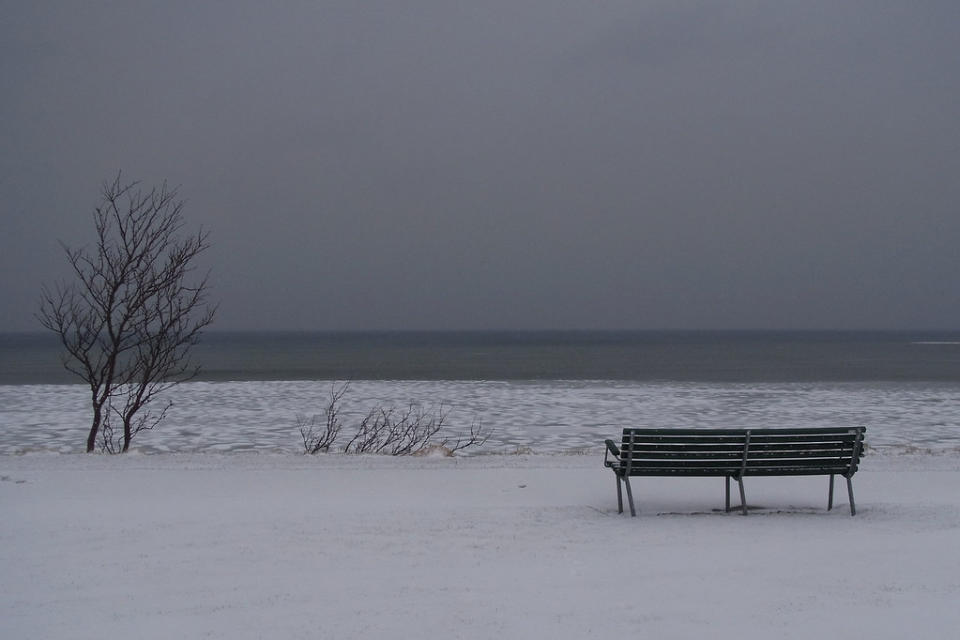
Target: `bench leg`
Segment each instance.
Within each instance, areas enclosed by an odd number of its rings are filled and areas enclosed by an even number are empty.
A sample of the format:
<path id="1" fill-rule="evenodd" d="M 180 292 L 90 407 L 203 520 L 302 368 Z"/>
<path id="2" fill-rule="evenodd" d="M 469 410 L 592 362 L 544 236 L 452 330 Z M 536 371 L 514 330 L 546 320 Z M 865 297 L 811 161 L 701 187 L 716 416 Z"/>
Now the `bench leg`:
<path id="1" fill-rule="evenodd" d="M 829 483 L 828 506 L 828 511 L 832 509 L 833 504 L 834 486 L 834 474 L 829 475 Z"/>
<path id="2" fill-rule="evenodd" d="M 630 482 L 629 483 L 629 477 L 624 476 L 624 482 L 626 486 L 627 493 L 631 514 L 632 517 L 636 517 L 636 513 Z"/>
<path id="3" fill-rule="evenodd" d="M 725 476 L 725 512 L 730 512 L 730 476 Z"/>
<path id="4" fill-rule="evenodd" d="M 615 479 L 617 487 L 618 513 L 623 513 L 623 509 L 622 492 L 621 483 L 622 481 L 619 475 L 615 473 Z"/>
<path id="5" fill-rule="evenodd" d="M 747 515 L 747 507 L 745 499 L 745 494 L 743 482 L 742 477 L 738 477 L 737 480 L 738 480 L 741 503 L 742 515 Z"/>
<path id="6" fill-rule="evenodd" d="M 855 505 L 854 496 L 852 486 L 852 479 L 849 477 L 846 478 L 847 482 L 849 501 L 851 516 L 854 516 L 856 512 Z"/>

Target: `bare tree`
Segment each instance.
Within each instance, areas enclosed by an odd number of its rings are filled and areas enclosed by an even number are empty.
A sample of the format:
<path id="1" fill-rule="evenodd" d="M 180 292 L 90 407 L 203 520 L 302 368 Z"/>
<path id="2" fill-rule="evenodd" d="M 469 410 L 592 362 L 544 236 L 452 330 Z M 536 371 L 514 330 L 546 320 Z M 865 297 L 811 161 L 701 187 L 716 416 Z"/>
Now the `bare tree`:
<path id="1" fill-rule="evenodd" d="M 182 215 L 183 201 L 178 199 L 177 189 L 163 185 L 143 191 L 137 182 L 122 184 L 120 175 L 102 186 L 103 201 L 93 214 L 97 242 L 94 247 L 72 248 L 61 242 L 74 275 L 70 281 L 43 288 L 38 316 L 43 325 L 58 335 L 64 349 L 63 366 L 88 384 L 93 415 L 85 450 L 93 451 L 100 436 L 102 449 L 112 452 L 126 452 L 134 435 L 153 428 L 164 418 L 172 402 L 153 410 L 151 404 L 164 390 L 196 376 L 200 369 L 191 362 L 190 350 L 197 342 L 202 330 L 212 322 L 216 308 L 207 304 L 207 276 L 195 277 L 195 259 L 209 247 L 207 231 L 181 236 L 185 224 Z"/>

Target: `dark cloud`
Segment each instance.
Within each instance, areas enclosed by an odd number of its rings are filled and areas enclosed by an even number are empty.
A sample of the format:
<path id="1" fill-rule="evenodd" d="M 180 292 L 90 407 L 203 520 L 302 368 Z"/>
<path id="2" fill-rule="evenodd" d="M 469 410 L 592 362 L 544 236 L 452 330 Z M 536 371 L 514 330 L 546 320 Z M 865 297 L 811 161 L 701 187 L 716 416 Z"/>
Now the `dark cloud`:
<path id="1" fill-rule="evenodd" d="M 218 326 L 256 328 L 957 327 L 960 291 L 954 284 L 960 234 L 956 108 L 960 94 L 960 11 L 954 3 L 703 2 L 430 2 L 186 3 L 6 3 L 0 36 L 0 139 L 5 140 L 0 188 L 5 218 L 0 261 L 0 329 L 30 328 L 39 284 L 65 274 L 56 239 L 78 244 L 89 239 L 89 216 L 100 182 L 122 168 L 131 177 L 180 184 L 189 219 L 212 230 L 215 246 L 209 257 L 222 307 Z"/>

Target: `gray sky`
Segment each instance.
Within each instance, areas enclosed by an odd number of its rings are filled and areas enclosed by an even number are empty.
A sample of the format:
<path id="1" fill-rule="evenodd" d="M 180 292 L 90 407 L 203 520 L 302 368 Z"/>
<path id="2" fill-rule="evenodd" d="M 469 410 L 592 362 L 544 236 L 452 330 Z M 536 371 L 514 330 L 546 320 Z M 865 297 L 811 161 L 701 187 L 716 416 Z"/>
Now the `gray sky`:
<path id="1" fill-rule="evenodd" d="M 402 0 L 287 2 L 0 2 L 0 203 L 0 330 L 32 329 L 40 284 L 67 275 L 58 239 L 74 245 L 89 243 L 100 183 L 122 169 L 127 178 L 179 184 L 189 223 L 211 229 L 214 246 L 207 256 L 221 310 L 214 328 L 376 329 L 595 328 L 960 328 L 960 6 L 959 2 L 714 1 Z"/>

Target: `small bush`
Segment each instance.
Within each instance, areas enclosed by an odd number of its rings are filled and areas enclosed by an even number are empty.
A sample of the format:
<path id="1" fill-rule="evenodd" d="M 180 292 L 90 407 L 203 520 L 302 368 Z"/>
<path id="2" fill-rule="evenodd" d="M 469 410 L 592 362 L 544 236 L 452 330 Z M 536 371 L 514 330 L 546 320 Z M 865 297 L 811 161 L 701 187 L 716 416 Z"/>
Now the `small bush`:
<path id="1" fill-rule="evenodd" d="M 395 456 L 412 455 L 422 455 L 435 451 L 442 451 L 447 455 L 452 455 L 457 451 L 485 444 L 490 435 L 479 422 L 471 424 L 469 432 L 453 437 L 445 434 L 445 423 L 449 413 L 442 404 L 435 408 L 426 408 L 418 403 L 411 403 L 404 410 L 378 405 L 370 409 L 358 423 L 352 435 L 340 451 L 349 454 L 382 454 Z M 333 449 L 342 431 L 339 404 L 348 389 L 348 382 L 339 387 L 335 384 L 331 387 L 330 398 L 322 416 L 316 415 L 309 418 L 303 415 L 297 415 L 297 422 L 305 453 L 312 454 L 327 452 Z"/>

